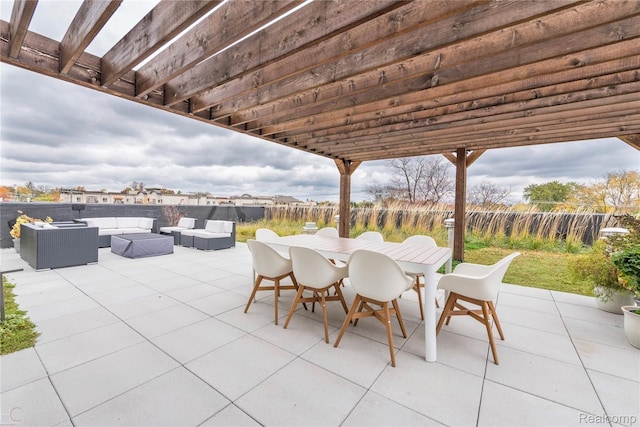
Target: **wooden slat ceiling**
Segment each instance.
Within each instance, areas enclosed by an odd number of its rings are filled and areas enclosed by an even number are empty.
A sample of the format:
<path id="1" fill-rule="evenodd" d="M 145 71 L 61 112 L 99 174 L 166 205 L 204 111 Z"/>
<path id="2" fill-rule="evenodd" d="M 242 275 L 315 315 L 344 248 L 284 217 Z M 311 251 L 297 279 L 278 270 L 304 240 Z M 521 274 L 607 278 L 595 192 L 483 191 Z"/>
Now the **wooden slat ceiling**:
<path id="1" fill-rule="evenodd" d="M 38 1 L 15 0 L 10 22 L 1 21 L 1 61 L 187 117 L 344 162 L 353 162 L 442 153 L 449 156 L 458 149 L 476 150 L 610 137 L 617 137 L 640 150 L 640 1 L 607 0 L 580 1 L 570 0 L 530 1 L 421 0 L 411 1 L 371 0 L 314 1 L 305 5 L 295 0 L 162 1 L 101 58 L 84 51 L 120 5 L 121 1 L 84 1 L 60 42 L 29 31 L 29 25 Z"/>

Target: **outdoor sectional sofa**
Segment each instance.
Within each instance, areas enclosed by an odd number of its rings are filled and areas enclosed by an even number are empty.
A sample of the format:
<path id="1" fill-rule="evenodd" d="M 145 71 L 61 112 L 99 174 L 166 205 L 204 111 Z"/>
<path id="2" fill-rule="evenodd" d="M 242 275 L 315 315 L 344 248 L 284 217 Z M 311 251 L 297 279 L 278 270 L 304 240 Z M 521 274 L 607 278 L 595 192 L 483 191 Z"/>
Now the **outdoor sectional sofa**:
<path id="1" fill-rule="evenodd" d="M 21 224 L 21 242 L 20 257 L 36 270 L 81 265 L 98 262 L 98 229 L 81 224 L 65 223 L 42 224 Z"/>
<path id="2" fill-rule="evenodd" d="M 121 234 L 148 233 L 155 232 L 156 228 L 156 220 L 152 218 L 138 217 L 98 217 L 94 218 L 84 218 L 75 221 L 83 222 L 91 227 L 98 227 L 99 241 L 99 247 L 110 247 L 111 243 L 111 236 Z"/>
<path id="3" fill-rule="evenodd" d="M 203 250 L 215 250 L 235 247 L 236 239 L 236 225 L 234 221 L 211 220 L 206 220 L 204 229 L 196 229 L 180 231 L 180 245 L 187 247 L 194 247 Z"/>

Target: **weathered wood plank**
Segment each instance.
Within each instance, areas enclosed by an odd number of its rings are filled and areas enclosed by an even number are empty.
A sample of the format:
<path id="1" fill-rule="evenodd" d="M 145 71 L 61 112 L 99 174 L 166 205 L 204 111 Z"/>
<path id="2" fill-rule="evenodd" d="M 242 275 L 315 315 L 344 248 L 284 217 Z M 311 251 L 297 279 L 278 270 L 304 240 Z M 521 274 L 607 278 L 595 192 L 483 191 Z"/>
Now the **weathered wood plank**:
<path id="1" fill-rule="evenodd" d="M 170 40 L 218 5 L 223 0 L 184 0 L 180 1 L 162 0 L 159 4 L 151 11 L 128 33 L 109 50 L 102 58 L 102 86 L 109 86 L 119 78 L 147 58 Z"/>
<path id="2" fill-rule="evenodd" d="M 523 108 L 527 101 L 557 95 L 571 98 L 572 93 L 588 89 L 600 88 L 640 80 L 640 56 L 566 71 L 562 73 L 556 73 L 511 83 L 492 86 L 431 98 L 418 104 L 399 102 L 399 106 L 380 105 L 371 112 L 359 112 L 363 109 L 350 108 L 345 111 L 338 111 L 339 117 L 327 114 L 321 114 L 314 117 L 313 122 L 307 118 L 281 123 L 261 129 L 263 135 L 271 135 L 288 138 L 306 135 L 327 129 L 334 130 L 356 128 L 360 124 L 370 122 L 369 126 L 380 126 L 396 122 L 424 119 L 441 122 L 440 116 L 446 116 L 445 122 L 455 120 L 463 111 L 477 111 L 478 117 L 506 111 L 505 108 Z M 612 74 L 602 74 L 612 70 Z M 498 109 L 502 106 L 511 106 Z"/>
<path id="3" fill-rule="evenodd" d="M 9 56 L 13 58 L 18 58 L 32 18 L 38 2 L 37 0 L 14 0 L 10 21 L 10 45 Z"/>
<path id="4" fill-rule="evenodd" d="M 301 49 L 320 42 L 337 32 L 343 31 L 356 25 L 361 21 L 400 6 L 405 3 L 391 0 L 369 0 L 337 1 L 313 2 L 300 9 L 296 14 L 291 14 L 218 55 L 214 61 L 206 61 L 190 69 L 182 75 L 166 84 L 166 98 L 169 105 L 187 98 L 229 80 L 232 76 L 237 77 L 250 72 L 257 67 L 266 65 L 277 59 L 281 59 Z"/>
<path id="5" fill-rule="evenodd" d="M 353 105 L 365 105 L 378 99 L 455 83 L 459 87 L 460 81 L 476 78 L 479 83 L 485 85 L 498 83 L 486 78 L 490 74 L 519 67 L 534 66 L 537 62 L 574 52 L 578 53 L 588 48 L 596 48 L 609 45 L 620 39 L 620 31 L 624 31 L 625 38 L 637 37 L 640 30 L 640 19 L 637 15 L 621 21 L 563 36 L 551 37 L 546 41 L 535 43 L 532 39 L 519 38 L 525 44 L 523 48 L 515 50 L 510 49 L 498 51 L 493 42 L 484 47 L 474 41 L 448 47 L 436 52 L 431 52 L 371 73 L 366 73 L 309 90 L 298 92 L 295 97 L 287 97 L 275 102 L 232 113 L 232 123 L 243 123 L 252 119 L 273 116 L 273 120 L 280 121 L 285 117 L 289 120 Z M 500 31 L 497 36 L 503 38 L 502 43 L 508 43 L 510 38 Z M 640 1 L 634 4 L 636 13 L 640 13 Z M 574 68 L 584 65 L 581 63 L 568 64 Z M 337 105 L 328 105 L 334 98 L 338 100 Z M 218 108 L 214 116 L 219 117 L 223 112 Z M 593 22 L 590 14 L 586 24 Z M 379 80 L 384 73 L 385 81 Z M 527 58 L 524 64 L 521 58 Z M 476 58 L 475 62 L 469 59 Z"/>
<path id="6" fill-rule="evenodd" d="M 472 150 L 481 148 L 490 149 L 498 149 L 555 143 L 559 143 L 579 141 L 611 137 L 620 137 L 629 134 L 637 134 L 639 127 L 635 126 L 625 130 L 612 129 L 590 130 L 584 133 L 579 133 L 563 136 L 546 137 L 534 136 L 523 138 L 517 138 L 509 140 L 504 139 L 496 140 L 486 143 L 480 143 L 473 141 L 471 135 L 469 140 L 461 141 L 455 141 L 458 144 L 463 144 L 467 149 Z M 450 150 L 451 145 L 454 141 L 449 141 L 449 144 L 433 145 L 429 145 L 423 144 L 416 147 L 408 143 L 404 148 L 392 149 L 385 149 L 374 151 L 368 155 L 363 151 L 353 156 L 348 157 L 354 160 L 370 160 L 373 155 L 379 160 L 425 155 L 442 154 Z M 334 156 L 319 153 L 318 155 L 330 158 L 334 158 Z"/>
<path id="7" fill-rule="evenodd" d="M 532 98 L 541 96 L 540 84 L 555 87 L 563 82 L 581 79 L 592 79 L 602 74 L 614 73 L 619 70 L 637 70 L 640 66 L 640 44 L 635 40 L 621 42 L 623 47 L 619 49 L 617 45 L 609 45 L 587 52 L 581 52 L 577 58 L 572 55 L 500 72 L 500 78 L 493 77 L 491 81 L 501 84 L 494 86 L 488 85 L 485 78 L 478 77 L 466 80 L 461 84 L 440 86 L 395 97 L 389 99 L 386 92 L 380 94 L 381 101 L 371 104 L 357 103 L 356 107 L 348 103 L 332 102 L 324 107 L 319 114 L 312 116 L 314 121 L 335 120 L 332 114 L 347 119 L 340 123 L 331 123 L 333 127 L 357 122 L 358 115 L 362 112 L 370 112 L 365 117 L 376 119 L 391 115 L 399 117 L 403 114 L 422 114 L 442 105 L 452 105 L 456 103 L 471 103 L 470 108 L 478 104 L 484 95 L 497 96 L 505 93 L 505 103 L 513 92 L 530 89 Z M 575 61 L 585 56 L 594 61 L 605 60 L 622 56 L 621 52 L 631 55 L 614 61 L 584 66 L 576 66 Z M 285 129 L 289 122 L 283 122 L 280 126 Z M 291 136 L 285 132 L 277 135 Z M 387 87 L 392 92 L 396 89 Z M 323 110 L 330 112 L 322 114 Z M 345 104 L 347 108 L 340 108 Z M 299 133 L 294 131 L 294 135 Z"/>
<path id="8" fill-rule="evenodd" d="M 98 0 L 94 1 L 84 1 L 74 18 L 61 41 L 60 46 L 60 72 L 66 74 L 105 24 L 121 4 L 122 0 Z"/>
<path id="9" fill-rule="evenodd" d="M 267 83 L 280 81 L 284 78 L 291 79 L 296 75 L 330 61 L 334 61 L 356 51 L 394 36 L 411 31 L 470 8 L 478 3 L 485 9 L 489 7 L 483 0 L 469 0 L 452 2 L 447 0 L 413 2 L 391 11 L 386 14 L 338 34 L 280 61 L 275 62 L 197 95 L 192 98 L 195 112 L 251 92 L 257 97 L 256 89 L 265 87 Z M 260 102 L 268 102 L 267 98 L 262 98 Z M 333 78 L 333 71 L 329 71 L 330 78 Z M 264 89 L 260 89 L 260 94 L 264 93 Z M 241 103 L 240 99 L 233 104 Z"/>
<path id="10" fill-rule="evenodd" d="M 313 138 L 306 140 L 298 139 L 299 143 L 318 149 L 325 146 L 333 146 L 337 142 L 346 140 L 353 143 L 365 142 L 374 139 L 391 142 L 399 140 L 410 139 L 413 134 L 429 135 L 429 138 L 436 138 L 441 136 L 454 138 L 469 132 L 475 133 L 483 131 L 498 132 L 511 130 L 515 133 L 518 128 L 537 123 L 541 126 L 546 125 L 545 118 L 550 116 L 558 119 L 569 120 L 573 117 L 580 117 L 577 112 L 593 111 L 597 114 L 606 115 L 613 113 L 612 106 L 621 103 L 626 106 L 630 102 L 637 100 L 637 96 L 640 86 L 640 82 L 630 84 L 630 88 L 619 95 L 607 96 L 600 99 L 593 99 L 587 98 L 583 100 L 566 104 L 530 108 L 511 113 L 499 114 L 494 114 L 485 117 L 465 119 L 455 122 L 401 129 L 396 129 L 392 131 L 381 128 L 377 128 L 375 133 L 359 135 L 353 132 L 344 134 L 344 137 L 337 136 Z"/>
<path id="11" fill-rule="evenodd" d="M 452 134 L 433 136 L 428 132 L 415 133 L 411 138 L 398 139 L 382 137 L 355 142 L 347 141 L 332 145 L 326 149 L 315 144 L 298 144 L 306 148 L 311 148 L 318 152 L 326 152 L 330 151 L 333 155 L 357 158 L 359 152 L 371 154 L 377 150 L 392 151 L 402 151 L 413 145 L 415 149 L 422 145 L 428 145 L 431 149 L 436 148 L 442 149 L 453 140 L 464 141 L 472 141 L 475 148 L 482 148 L 488 145 L 510 141 L 525 141 L 532 138 L 540 138 L 553 135 L 570 140 L 580 135 L 587 135 L 594 130 L 607 129 L 611 132 L 608 136 L 631 129 L 637 129 L 640 125 L 639 102 L 629 102 L 626 108 L 612 109 L 613 106 L 598 108 L 586 109 L 577 117 L 573 117 L 570 113 L 558 118 L 559 114 L 550 114 L 533 123 L 524 123 L 517 127 L 505 128 L 481 127 L 464 131 L 457 129 Z M 412 145 L 412 140 L 417 142 Z"/>
<path id="12" fill-rule="evenodd" d="M 385 146 L 381 145 L 363 150 L 344 158 L 355 160 L 368 160 L 374 155 L 378 160 L 407 157 L 422 155 L 442 154 L 451 150 L 452 143 L 461 144 L 469 150 L 486 149 L 493 149 L 552 143 L 569 142 L 611 137 L 618 137 L 630 134 L 637 134 L 640 130 L 640 125 L 625 126 L 607 126 L 597 129 L 579 130 L 570 134 L 542 135 L 537 134 L 510 138 L 495 138 L 490 141 L 477 141 L 473 139 L 473 135 L 468 135 L 468 139 L 436 143 L 424 142 L 420 144 L 407 143 L 401 146 Z M 341 154 L 334 154 L 316 153 L 329 158 L 341 158 Z"/>
<path id="13" fill-rule="evenodd" d="M 335 61 L 320 64 L 302 75 L 296 74 L 288 76 L 281 71 L 279 80 L 271 83 L 247 96 L 216 106 L 214 115 L 218 118 L 232 113 L 232 122 L 239 123 L 293 107 L 297 109 L 306 105 L 324 102 L 335 97 L 346 97 L 382 86 L 397 79 L 402 80 L 417 74 L 422 75 L 427 74 L 423 70 L 432 68 L 434 64 L 439 64 L 439 58 L 446 57 L 449 61 L 464 60 L 469 55 L 485 56 L 491 53 L 489 46 L 479 52 L 475 49 L 462 55 L 444 56 L 448 51 L 459 53 L 459 44 L 477 39 L 479 35 L 498 31 L 501 35 L 503 29 L 513 23 L 513 18 L 517 21 L 538 16 L 542 11 L 561 7 L 565 3 L 545 2 L 501 2 L 483 4 L 470 8 L 463 8 L 458 13 L 444 16 L 434 22 L 430 20 L 430 13 L 417 9 L 415 16 L 422 17 L 422 27 L 418 18 L 410 22 L 412 31 L 406 31 L 391 38 L 391 33 L 375 45 L 360 47 L 347 55 L 339 55 Z M 389 32 L 395 28 L 397 19 L 389 19 L 377 18 L 373 23 Z M 432 49 L 451 47 L 439 57 L 428 54 Z M 367 29 L 367 33 L 379 34 L 382 30 Z M 405 68 L 408 63 L 416 66 Z"/>
<path id="14" fill-rule="evenodd" d="M 558 87 L 540 88 L 533 94 L 527 91 L 513 93 L 503 97 L 493 98 L 489 100 L 478 99 L 472 103 L 450 105 L 405 115 L 341 126 L 336 125 L 311 132 L 295 134 L 295 137 L 302 141 L 323 138 L 327 140 L 341 140 L 347 137 L 353 140 L 378 134 L 405 130 L 411 132 L 427 127 L 432 131 L 440 129 L 449 130 L 453 126 L 460 126 L 472 120 L 476 122 L 485 122 L 495 116 L 506 117 L 505 114 L 520 115 L 535 115 L 538 108 L 557 106 L 588 100 L 596 100 L 622 94 L 632 94 L 640 91 L 640 73 L 636 70 L 606 76 L 597 80 L 587 79 L 566 84 L 569 88 L 565 91 L 557 92 Z M 284 134 L 277 137 L 291 137 L 294 135 Z"/>
<path id="15" fill-rule="evenodd" d="M 452 126 L 449 132 L 444 132 L 440 129 L 432 130 L 428 128 L 418 129 L 414 132 L 408 132 L 389 134 L 381 133 L 376 136 L 346 139 L 339 141 L 326 141 L 322 139 L 318 141 L 298 141 L 299 145 L 315 148 L 317 150 L 331 149 L 345 142 L 361 148 L 374 141 L 392 144 L 404 141 L 409 141 L 419 138 L 430 141 L 443 140 L 450 138 L 460 138 L 467 134 L 474 134 L 477 139 L 482 134 L 489 134 L 493 136 L 499 136 L 508 132 L 512 135 L 518 134 L 519 129 L 526 127 L 537 127 L 542 128 L 557 122 L 558 120 L 566 122 L 581 119 L 587 115 L 591 118 L 606 117 L 612 117 L 618 115 L 627 115 L 630 106 L 636 106 L 634 97 L 628 94 L 619 96 L 614 99 L 609 99 L 609 104 L 599 104 L 589 101 L 585 101 L 567 110 L 559 111 L 555 108 L 549 107 L 536 111 L 536 118 L 532 118 L 524 113 L 519 117 L 512 114 L 508 115 L 500 115 L 484 121 L 468 121 L 459 126 Z"/>
<path id="16" fill-rule="evenodd" d="M 164 84 L 197 63 L 228 47 L 235 42 L 248 35 L 268 22 L 298 6 L 303 0 L 236 0 L 222 4 L 220 8 L 212 13 L 181 37 L 139 69 L 136 74 L 136 83 L 138 96 L 143 96 L 152 90 Z"/>

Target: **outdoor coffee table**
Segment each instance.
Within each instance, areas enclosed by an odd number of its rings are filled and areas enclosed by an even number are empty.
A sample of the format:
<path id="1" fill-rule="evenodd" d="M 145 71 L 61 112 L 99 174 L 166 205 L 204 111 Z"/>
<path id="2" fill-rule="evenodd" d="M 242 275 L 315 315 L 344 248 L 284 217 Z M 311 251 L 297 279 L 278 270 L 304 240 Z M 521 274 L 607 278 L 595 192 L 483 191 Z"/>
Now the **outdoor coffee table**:
<path id="1" fill-rule="evenodd" d="M 133 258 L 138 258 L 156 256 L 161 255 L 172 254 L 174 246 L 174 238 L 170 235 L 164 235 L 153 233 L 137 233 L 133 234 L 111 235 L 111 252 L 124 257 Z"/>

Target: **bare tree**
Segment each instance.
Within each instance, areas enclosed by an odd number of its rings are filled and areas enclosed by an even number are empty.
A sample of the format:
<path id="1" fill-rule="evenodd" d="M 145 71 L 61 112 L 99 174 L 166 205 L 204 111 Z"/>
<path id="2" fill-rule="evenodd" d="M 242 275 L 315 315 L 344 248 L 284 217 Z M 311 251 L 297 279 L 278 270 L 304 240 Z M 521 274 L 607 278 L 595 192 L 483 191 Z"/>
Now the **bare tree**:
<path id="1" fill-rule="evenodd" d="M 432 157 L 414 157 L 410 158 L 392 159 L 389 163 L 393 169 L 393 173 L 389 190 L 389 196 L 402 200 L 406 200 L 412 203 L 420 201 L 427 201 L 433 203 L 438 203 L 454 191 L 454 182 L 451 177 L 449 171 L 451 166 L 444 158 Z"/>
<path id="2" fill-rule="evenodd" d="M 453 193 L 455 189 L 455 185 L 454 181 L 451 177 L 450 172 L 451 165 L 447 160 L 442 157 L 434 157 L 430 158 L 425 158 L 424 165 L 423 179 L 420 186 L 421 195 L 423 200 L 438 204 L 449 195 Z"/>
<path id="3" fill-rule="evenodd" d="M 397 198 L 407 200 L 413 204 L 417 199 L 419 189 L 423 176 L 425 158 L 421 157 L 413 158 L 402 158 L 390 160 L 389 163 L 393 169 L 393 173 L 391 181 L 392 185 L 399 193 Z"/>
<path id="4" fill-rule="evenodd" d="M 364 192 L 371 196 L 373 202 L 378 203 L 390 196 L 390 191 L 389 187 L 373 181 L 364 186 Z"/>
<path id="5" fill-rule="evenodd" d="M 500 204 L 511 194 L 511 188 L 502 187 L 487 181 L 484 181 L 474 186 L 468 191 L 467 198 L 469 203 L 488 209 Z"/>

